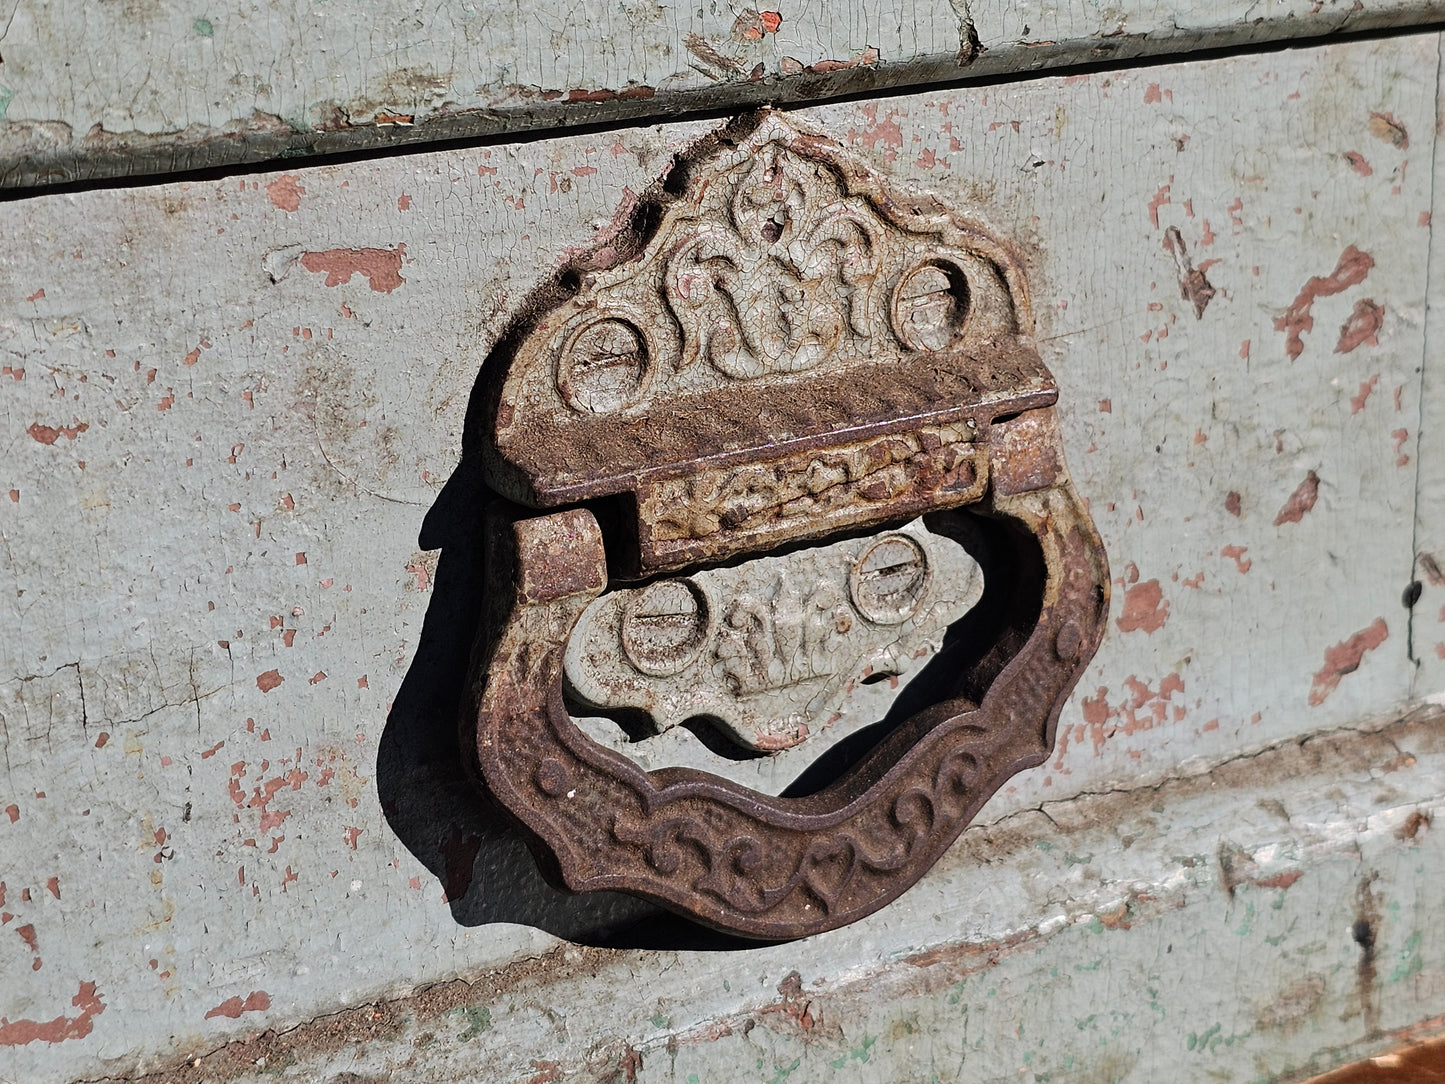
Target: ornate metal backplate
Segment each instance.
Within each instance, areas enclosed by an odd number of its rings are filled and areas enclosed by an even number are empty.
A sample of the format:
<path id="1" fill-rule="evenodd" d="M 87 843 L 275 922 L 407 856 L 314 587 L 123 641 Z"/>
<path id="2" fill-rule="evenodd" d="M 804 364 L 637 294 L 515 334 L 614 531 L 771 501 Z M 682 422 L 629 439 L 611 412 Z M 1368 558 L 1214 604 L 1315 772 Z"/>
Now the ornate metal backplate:
<path id="1" fill-rule="evenodd" d="M 488 508 L 488 574 L 494 601 L 477 651 L 476 754 L 484 786 L 519 823 L 551 878 L 570 890 L 616 889 L 648 897 L 720 929 L 760 938 L 792 938 L 843 925 L 882 907 L 922 876 L 1005 779 L 1047 757 L 1060 707 L 1100 642 L 1109 597 L 1104 549 L 1065 471 L 1053 409 L 1058 389 L 1031 342 L 1032 316 L 1022 263 L 1008 243 L 928 197 L 898 193 L 831 141 L 766 112 L 735 123 L 677 160 L 619 230 L 541 286 L 485 368 L 486 478 L 501 499 Z M 764 753 L 804 745 L 821 718 L 837 717 L 856 682 L 900 673 L 921 659 L 909 711 L 857 734 L 850 762 L 827 784 L 773 797 L 695 768 L 647 770 L 582 734 L 568 709 L 613 712 L 651 733 L 703 717 L 739 746 Z"/>

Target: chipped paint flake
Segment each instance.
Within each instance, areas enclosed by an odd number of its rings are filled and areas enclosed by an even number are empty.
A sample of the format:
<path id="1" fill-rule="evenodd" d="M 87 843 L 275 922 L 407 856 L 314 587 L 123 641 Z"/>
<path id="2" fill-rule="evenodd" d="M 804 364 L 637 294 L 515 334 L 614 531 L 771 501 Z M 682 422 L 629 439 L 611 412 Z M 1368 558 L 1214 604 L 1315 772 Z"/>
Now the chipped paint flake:
<path id="1" fill-rule="evenodd" d="M 390 293 L 406 281 L 400 273 L 405 251 L 405 243 L 389 249 L 370 248 L 348 249 L 334 249 L 316 252 L 304 252 L 298 262 L 308 271 L 326 274 L 325 285 L 332 288 L 351 282 L 353 275 L 359 274 L 366 278 L 371 289 L 376 292 Z"/>
<path id="2" fill-rule="evenodd" d="M 244 1013 L 270 1010 L 271 1002 L 269 994 L 264 991 L 253 991 L 244 998 L 237 996 L 233 996 L 206 1012 L 204 1018 L 210 1020 L 218 1017 L 237 1019 Z"/>
<path id="3" fill-rule="evenodd" d="M 1311 706 L 1319 706 L 1334 692 L 1343 677 L 1353 673 L 1360 667 L 1366 654 L 1382 645 L 1388 637 L 1388 628 L 1384 618 L 1377 618 L 1370 625 L 1343 641 L 1326 650 L 1324 664 L 1314 676 L 1310 689 L 1308 700 Z"/>
<path id="4" fill-rule="evenodd" d="M 1373 257 L 1351 245 L 1343 251 L 1333 272 L 1324 277 L 1316 276 L 1310 278 L 1291 304 L 1285 314 L 1274 321 L 1275 330 L 1286 333 L 1285 350 L 1289 358 L 1295 361 L 1304 351 L 1302 335 L 1313 329 L 1312 306 L 1317 298 L 1335 295 L 1364 281 L 1375 263 Z"/>
<path id="5" fill-rule="evenodd" d="M 49 1021 L 41 1022 L 24 1019 L 12 1021 L 0 1016 L 0 1046 L 22 1046 L 37 1042 L 52 1044 L 88 1037 L 94 1028 L 94 1018 L 103 1013 L 106 1008 L 93 982 L 81 982 L 77 993 L 70 1003 L 81 1011 L 75 1016 L 59 1015 Z"/>

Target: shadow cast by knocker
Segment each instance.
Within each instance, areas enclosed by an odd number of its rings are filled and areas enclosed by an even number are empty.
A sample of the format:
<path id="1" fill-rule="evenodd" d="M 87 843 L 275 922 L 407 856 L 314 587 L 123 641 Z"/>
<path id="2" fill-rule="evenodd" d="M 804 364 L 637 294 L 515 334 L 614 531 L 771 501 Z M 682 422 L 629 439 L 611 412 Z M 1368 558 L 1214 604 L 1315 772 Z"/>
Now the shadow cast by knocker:
<path id="1" fill-rule="evenodd" d="M 546 884 L 526 844 L 503 814 L 487 801 L 468 772 L 459 727 L 473 642 L 486 604 L 479 510 L 491 498 L 474 460 L 465 456 L 422 522 L 419 546 L 440 551 L 431 597 L 414 659 L 394 700 L 377 754 L 377 787 L 385 817 L 394 834 L 437 879 L 428 891 L 442 891 L 457 924 L 470 927 L 509 922 L 531 926 L 578 944 L 628 948 L 734 949 L 755 944 L 708 930 L 645 901 L 617 893 L 568 894 Z"/>

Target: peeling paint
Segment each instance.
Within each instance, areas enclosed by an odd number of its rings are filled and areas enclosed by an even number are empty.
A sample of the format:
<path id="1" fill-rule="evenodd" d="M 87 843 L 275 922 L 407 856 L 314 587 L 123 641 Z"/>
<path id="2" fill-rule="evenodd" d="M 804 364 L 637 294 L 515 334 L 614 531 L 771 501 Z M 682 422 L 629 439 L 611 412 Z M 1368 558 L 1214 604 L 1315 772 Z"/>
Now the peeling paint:
<path id="1" fill-rule="evenodd" d="M 1307 513 L 1313 509 L 1317 501 L 1320 480 L 1315 471 L 1311 470 L 1281 508 L 1274 521 L 1274 526 L 1278 527 L 1288 523 L 1299 523 Z"/>
<path id="2" fill-rule="evenodd" d="M 77 993 L 70 1003 L 81 1011 L 75 1016 L 60 1015 L 48 1021 L 38 1022 L 24 1019 L 12 1021 L 0 1016 L 0 1046 L 22 1046 L 37 1042 L 54 1044 L 87 1037 L 93 1031 L 95 1018 L 106 1010 L 94 982 L 81 982 Z"/>
<path id="3" fill-rule="evenodd" d="M 306 270 L 326 274 L 325 286 L 334 287 L 347 284 L 355 273 L 367 278 L 371 291 L 390 293 L 406 281 L 400 274 L 406 244 L 399 244 L 394 248 L 335 249 L 316 252 L 306 251 L 300 257 L 299 262 Z"/>
<path id="4" fill-rule="evenodd" d="M 1123 611 L 1116 623 L 1121 632 L 1142 631 L 1150 635 L 1162 628 L 1168 618 L 1169 604 L 1163 599 L 1162 590 L 1156 578 L 1130 586 L 1125 593 Z"/>
<path id="5" fill-rule="evenodd" d="M 1343 677 L 1353 673 L 1360 667 L 1366 654 L 1382 645 L 1388 637 L 1388 628 L 1383 618 L 1378 618 L 1367 627 L 1341 642 L 1326 650 L 1324 664 L 1315 675 L 1310 687 L 1309 702 L 1311 706 L 1319 706 L 1334 692 Z"/>
<path id="6" fill-rule="evenodd" d="M 269 1010 L 271 1006 L 270 996 L 264 991 L 252 991 L 243 999 L 239 996 L 234 996 L 205 1012 L 205 1020 L 221 1017 L 237 1020 L 243 1013 Z"/>
<path id="7" fill-rule="evenodd" d="M 1341 255 L 1333 272 L 1325 277 L 1316 276 L 1309 279 L 1289 307 L 1284 316 L 1274 319 L 1275 330 L 1286 332 L 1285 353 L 1292 360 L 1297 359 L 1304 351 L 1302 335 L 1313 329 L 1312 305 L 1318 297 L 1332 296 L 1362 282 L 1374 266 L 1374 258 L 1351 245 Z"/>
<path id="8" fill-rule="evenodd" d="M 307 190 L 299 184 L 297 176 L 286 174 L 266 186 L 267 194 L 273 206 L 288 213 L 298 211 L 300 206 L 300 198 Z"/>
<path id="9" fill-rule="evenodd" d="M 1390 112 L 1371 112 L 1369 116 L 1368 129 L 1373 137 L 1400 150 L 1409 149 L 1410 143 L 1407 128 Z"/>
<path id="10" fill-rule="evenodd" d="M 53 445 L 62 437 L 69 441 L 74 441 L 79 434 L 86 432 L 89 428 L 89 423 L 79 422 L 69 426 L 50 426 L 37 422 L 31 424 L 26 431 L 30 437 L 38 443 L 45 445 Z"/>
<path id="11" fill-rule="evenodd" d="M 1373 346 L 1379 346 L 1378 334 L 1383 326 L 1385 311 L 1383 306 L 1378 304 L 1371 299 L 1358 300 L 1350 317 L 1341 327 L 1339 340 L 1335 348 L 1335 353 L 1350 353 L 1362 344 Z"/>

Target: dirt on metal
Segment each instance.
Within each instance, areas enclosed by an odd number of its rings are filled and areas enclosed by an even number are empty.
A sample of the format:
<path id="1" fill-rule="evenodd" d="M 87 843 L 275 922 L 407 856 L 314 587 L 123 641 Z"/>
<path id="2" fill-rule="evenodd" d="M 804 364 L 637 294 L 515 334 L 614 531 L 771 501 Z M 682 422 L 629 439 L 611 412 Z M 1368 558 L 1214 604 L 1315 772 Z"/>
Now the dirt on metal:
<path id="1" fill-rule="evenodd" d="M 1007 778 L 1048 758 L 1060 709 L 1103 638 L 1110 583 L 1101 541 L 1064 468 L 1054 382 L 1032 341 L 1033 316 L 1023 262 L 1011 244 L 925 195 L 900 192 L 831 140 L 766 111 L 743 118 L 677 158 L 620 229 L 538 288 L 488 363 L 482 445 L 488 485 L 514 503 L 494 505 L 491 537 L 506 556 L 491 596 L 515 602 L 492 616 L 475 657 L 476 760 L 488 792 L 512 815 L 555 884 L 573 891 L 608 890 L 637 894 L 722 931 L 765 940 L 787 940 L 851 923 L 882 907 L 919 880 Z M 829 784 L 808 795 L 773 798 L 688 767 L 647 772 L 584 736 L 567 714 L 565 645 L 610 575 L 627 581 L 968 506 L 996 559 L 986 616 L 924 707 L 901 721 Z M 867 582 L 852 592 L 856 620 L 887 625 L 890 604 Z M 808 731 L 783 718 L 760 726 L 757 749 L 799 744 Z M 674 658 L 635 640 L 617 647 L 643 675 Z M 786 614 L 752 607 L 753 638 L 785 639 Z M 650 616 L 690 627 L 702 619 L 681 602 Z M 774 657 L 775 685 L 818 669 Z M 567 553 L 587 572 L 573 577 L 564 566 Z M 703 641 L 687 633 L 676 646 L 692 651 Z"/>

